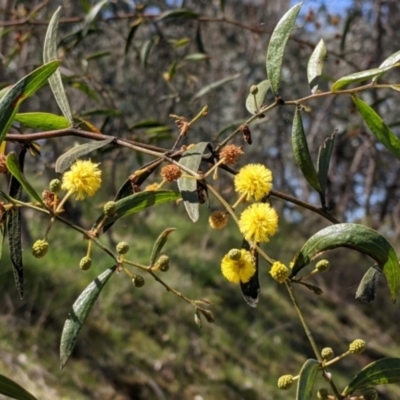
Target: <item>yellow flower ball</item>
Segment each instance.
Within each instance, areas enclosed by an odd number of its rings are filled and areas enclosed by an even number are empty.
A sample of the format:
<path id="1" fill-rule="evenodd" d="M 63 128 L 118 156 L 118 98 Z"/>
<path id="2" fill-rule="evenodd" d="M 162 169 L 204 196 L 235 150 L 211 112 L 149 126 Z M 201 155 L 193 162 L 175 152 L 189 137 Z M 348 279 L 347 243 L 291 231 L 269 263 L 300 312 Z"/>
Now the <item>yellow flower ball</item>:
<path id="1" fill-rule="evenodd" d="M 254 203 L 242 212 L 239 222 L 239 228 L 244 237 L 247 241 L 251 240 L 255 242 L 269 242 L 269 237 L 274 235 L 278 227 L 278 214 L 269 204 L 261 203 Z"/>
<path id="2" fill-rule="evenodd" d="M 270 273 L 273 279 L 280 283 L 284 283 L 287 280 L 289 276 L 289 269 L 282 263 L 278 261 L 274 262 L 270 270 Z"/>
<path id="3" fill-rule="evenodd" d="M 253 262 L 253 258 L 250 252 L 244 249 L 240 249 L 241 256 L 238 260 L 233 260 L 229 254 L 230 253 L 226 254 L 222 260 L 221 265 L 221 269 L 222 273 L 227 280 L 234 283 L 238 283 L 240 282 L 245 283 L 249 281 L 251 277 L 255 274 L 256 270 Z"/>
<path id="4" fill-rule="evenodd" d="M 272 188 L 272 184 L 273 176 L 271 171 L 267 168 L 261 164 L 249 164 L 240 169 L 234 180 L 235 190 L 241 195 L 245 195 L 245 199 L 249 200 L 253 199 L 257 201 L 261 200 L 265 195 L 269 194 Z"/>
<path id="5" fill-rule="evenodd" d="M 83 200 L 86 195 L 93 196 L 101 186 L 101 172 L 98 167 L 99 164 L 95 164 L 89 160 L 78 160 L 71 166 L 70 170 L 64 173 L 62 181 L 62 189 L 76 194 L 76 200 Z"/>

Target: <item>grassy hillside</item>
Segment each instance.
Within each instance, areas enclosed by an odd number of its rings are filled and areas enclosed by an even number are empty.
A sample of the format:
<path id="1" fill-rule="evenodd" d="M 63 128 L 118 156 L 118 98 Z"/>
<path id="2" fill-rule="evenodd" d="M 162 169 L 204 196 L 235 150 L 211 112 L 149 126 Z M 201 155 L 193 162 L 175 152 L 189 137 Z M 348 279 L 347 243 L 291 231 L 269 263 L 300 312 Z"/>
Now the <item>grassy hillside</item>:
<path id="1" fill-rule="evenodd" d="M 164 289 L 149 277 L 142 289 L 135 288 L 125 274 L 115 275 L 106 286 L 80 334 L 73 356 L 63 370 L 59 369 L 58 348 L 62 327 L 71 305 L 82 290 L 111 263 L 99 251 L 94 252 L 92 269 L 83 273 L 78 266 L 79 259 L 85 254 L 85 244 L 80 237 L 59 226 L 52 232 L 51 249 L 45 259 L 37 260 L 29 255 L 29 244 L 25 245 L 26 296 L 23 302 L 17 298 L 7 253 L 3 255 L 0 279 L 0 340 L 0 368 L 2 373 L 13 378 L 41 399 L 135 399 L 218 400 L 295 399 L 295 388 L 283 392 L 276 388 L 277 377 L 289 373 L 296 375 L 305 359 L 313 355 L 284 288 L 269 277 L 267 265 L 260 265 L 262 290 L 258 308 L 252 309 L 245 304 L 238 287 L 224 280 L 219 271 L 219 261 L 225 252 L 242 241 L 238 235 L 228 230 L 217 232 L 208 229 L 205 217 L 195 226 L 185 218 L 177 218 L 172 211 L 172 206 L 166 205 L 161 218 L 149 213 L 120 223 L 113 234 L 115 241 L 123 239 L 131 243 L 130 259 L 146 263 L 154 241 L 161 231 L 169 227 L 177 228 L 164 248 L 171 260 L 171 269 L 162 275 L 169 284 L 191 298 L 206 298 L 212 302 L 215 324 L 204 322 L 201 330 L 195 325 L 191 307 Z M 371 306 L 354 301 L 355 285 L 372 262 L 347 250 L 332 252 L 332 270 L 312 281 L 325 291 L 320 298 L 302 287 L 296 287 L 297 296 L 319 345 L 332 347 L 338 354 L 347 350 L 348 343 L 359 337 L 367 341 L 368 351 L 358 356 L 349 357 L 331 371 L 341 387 L 363 366 L 381 356 L 400 356 L 398 337 L 398 306 L 390 304 L 387 289 L 383 283 L 376 302 Z M 280 232 L 266 248 L 271 256 L 288 261 L 304 241 L 301 231 L 293 238 L 296 227 L 282 225 Z M 400 386 L 382 387 L 382 399 L 400 399 Z M 30 227 L 36 240 L 38 227 Z M 319 387 L 327 385 L 321 380 Z"/>

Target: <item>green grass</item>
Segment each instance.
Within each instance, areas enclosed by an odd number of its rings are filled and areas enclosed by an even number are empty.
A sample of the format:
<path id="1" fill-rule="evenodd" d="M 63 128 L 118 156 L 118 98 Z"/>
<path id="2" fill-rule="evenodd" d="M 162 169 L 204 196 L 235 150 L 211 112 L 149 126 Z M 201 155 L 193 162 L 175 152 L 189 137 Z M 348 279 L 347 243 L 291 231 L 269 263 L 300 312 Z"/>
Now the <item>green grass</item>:
<path id="1" fill-rule="evenodd" d="M 79 259 L 86 253 L 86 245 L 81 236 L 57 224 L 53 229 L 50 238 L 50 251 L 44 259 L 36 260 L 29 253 L 30 243 L 24 244 L 25 252 L 26 295 L 23 301 L 18 299 L 7 254 L 3 255 L 0 289 L 2 300 L 0 307 L 1 371 L 25 386 L 40 399 L 101 399 L 119 395 L 121 399 L 193 399 L 197 394 L 207 400 L 228 399 L 295 399 L 295 389 L 283 392 L 275 388 L 278 376 L 289 373 L 296 375 L 305 359 L 314 357 L 284 287 L 272 281 L 264 264 L 260 266 L 261 293 L 259 307 L 253 310 L 244 303 L 239 288 L 224 280 L 219 271 L 219 259 L 232 247 L 240 245 L 241 239 L 234 228 L 218 232 L 208 229 L 206 215 L 195 225 L 183 217 L 177 217 L 173 205 L 163 205 L 161 214 L 144 213 L 118 222 L 113 233 L 114 241 L 125 240 L 131 244 L 130 259 L 147 264 L 154 240 L 163 230 L 170 227 L 178 228 L 170 236 L 164 250 L 170 257 L 170 271 L 159 274 L 167 283 L 191 298 L 208 298 L 211 302 L 216 321 L 213 325 L 204 321 L 201 330 L 195 325 L 191 306 L 169 293 L 149 276 L 144 275 L 147 283 L 142 289 L 135 288 L 124 273 L 115 274 L 105 287 L 80 333 L 73 355 L 63 370 L 59 370 L 58 349 L 61 331 L 69 310 L 81 291 L 98 275 L 112 264 L 112 260 L 95 248 L 93 254 L 93 267 L 85 273 L 78 268 Z M 324 296 L 316 296 L 305 288 L 295 287 L 298 300 L 321 348 L 329 345 L 338 354 L 347 350 L 348 343 L 359 336 L 367 341 L 369 350 L 358 356 L 350 357 L 331 370 L 341 389 L 361 367 L 383 355 L 400 356 L 400 348 L 397 342 L 396 308 L 388 302 L 387 288 L 382 285 L 376 304 L 366 306 L 354 300 L 356 279 L 352 270 L 343 267 L 344 263 L 355 265 L 361 274 L 369 267 L 369 262 L 348 250 L 336 252 L 329 272 L 312 280 L 323 288 Z M 279 234 L 265 247 L 271 256 L 288 262 L 304 240 L 298 232 L 296 241 L 286 242 L 287 233 L 293 229 L 282 224 Z M 395 399 L 400 397 L 400 387 L 383 388 L 382 398 Z M 43 226 L 31 226 L 33 238 L 40 238 Z M 106 235 L 100 238 L 107 245 L 108 240 Z M 328 385 L 320 380 L 318 387 Z"/>

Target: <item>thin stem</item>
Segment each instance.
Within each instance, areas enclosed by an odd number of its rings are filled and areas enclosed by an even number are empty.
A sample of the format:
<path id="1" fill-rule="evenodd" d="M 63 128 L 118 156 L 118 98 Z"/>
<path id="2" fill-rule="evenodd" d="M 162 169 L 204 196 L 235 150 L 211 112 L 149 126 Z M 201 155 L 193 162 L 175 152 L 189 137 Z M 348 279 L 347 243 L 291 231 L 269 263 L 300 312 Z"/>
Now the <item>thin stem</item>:
<path id="1" fill-rule="evenodd" d="M 313 337 L 312 333 L 309 328 L 300 309 L 291 286 L 289 282 L 286 281 L 285 284 L 289 294 L 291 300 L 298 315 L 304 330 L 310 343 L 315 355 L 317 360 L 321 363 L 323 362 L 320 352 Z"/>
<path id="2" fill-rule="evenodd" d="M 247 120 L 246 120 L 244 124 L 248 125 L 249 124 L 256 119 L 266 112 L 274 108 L 278 105 L 278 101 L 276 99 L 275 101 L 272 105 L 262 107 L 259 111 Z M 216 151 L 219 151 L 219 149 L 225 146 L 236 134 L 240 132 L 240 126 L 223 141 L 216 147 Z"/>

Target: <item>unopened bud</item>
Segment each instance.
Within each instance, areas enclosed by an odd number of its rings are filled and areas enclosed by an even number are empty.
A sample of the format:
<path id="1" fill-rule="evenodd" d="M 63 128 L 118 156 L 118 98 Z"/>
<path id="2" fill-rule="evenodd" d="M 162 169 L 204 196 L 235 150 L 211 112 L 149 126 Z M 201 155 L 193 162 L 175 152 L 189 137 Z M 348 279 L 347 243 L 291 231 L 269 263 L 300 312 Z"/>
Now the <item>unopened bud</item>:
<path id="1" fill-rule="evenodd" d="M 119 242 L 116 247 L 117 253 L 120 254 L 126 254 L 129 250 L 129 244 L 125 242 Z"/>
<path id="2" fill-rule="evenodd" d="M 113 201 L 108 201 L 110 202 L 106 202 L 103 207 L 103 213 L 107 216 L 109 217 L 114 215 L 116 211 L 116 203 Z"/>
<path id="3" fill-rule="evenodd" d="M 134 286 L 139 288 L 144 286 L 145 282 L 144 278 L 142 276 L 138 275 L 136 275 L 132 280 L 132 281 L 134 285 Z"/>
<path id="4" fill-rule="evenodd" d="M 326 347 L 321 350 L 321 356 L 323 359 L 328 361 L 329 360 L 333 358 L 334 354 L 334 352 L 332 348 Z"/>
<path id="5" fill-rule="evenodd" d="M 363 352 L 366 348 L 366 343 L 364 340 L 360 339 L 357 339 L 350 343 L 349 348 L 350 353 L 354 354 L 358 354 Z"/>
<path id="6" fill-rule="evenodd" d="M 327 271 L 330 267 L 330 262 L 328 260 L 324 259 L 322 260 L 321 260 L 316 264 L 316 268 L 319 272 L 323 272 Z"/>
<path id="7" fill-rule="evenodd" d="M 32 253 L 35 258 L 40 258 L 44 257 L 47 253 L 49 247 L 49 243 L 45 240 L 38 240 L 33 244 L 32 249 Z"/>
<path id="8" fill-rule="evenodd" d="M 80 269 L 82 269 L 84 271 L 89 270 L 92 264 L 92 261 L 90 257 L 86 256 L 80 260 L 79 265 Z"/>
<path id="9" fill-rule="evenodd" d="M 289 389 L 292 385 L 294 381 L 292 375 L 282 375 L 278 380 L 277 385 L 279 389 L 283 389 L 284 390 Z"/>
<path id="10" fill-rule="evenodd" d="M 61 181 L 58 179 L 54 179 L 50 181 L 49 186 L 50 191 L 56 193 L 60 191 L 61 189 Z"/>
<path id="11" fill-rule="evenodd" d="M 250 92 L 252 95 L 256 95 L 258 92 L 258 87 L 256 85 L 252 85 L 250 88 Z"/>

